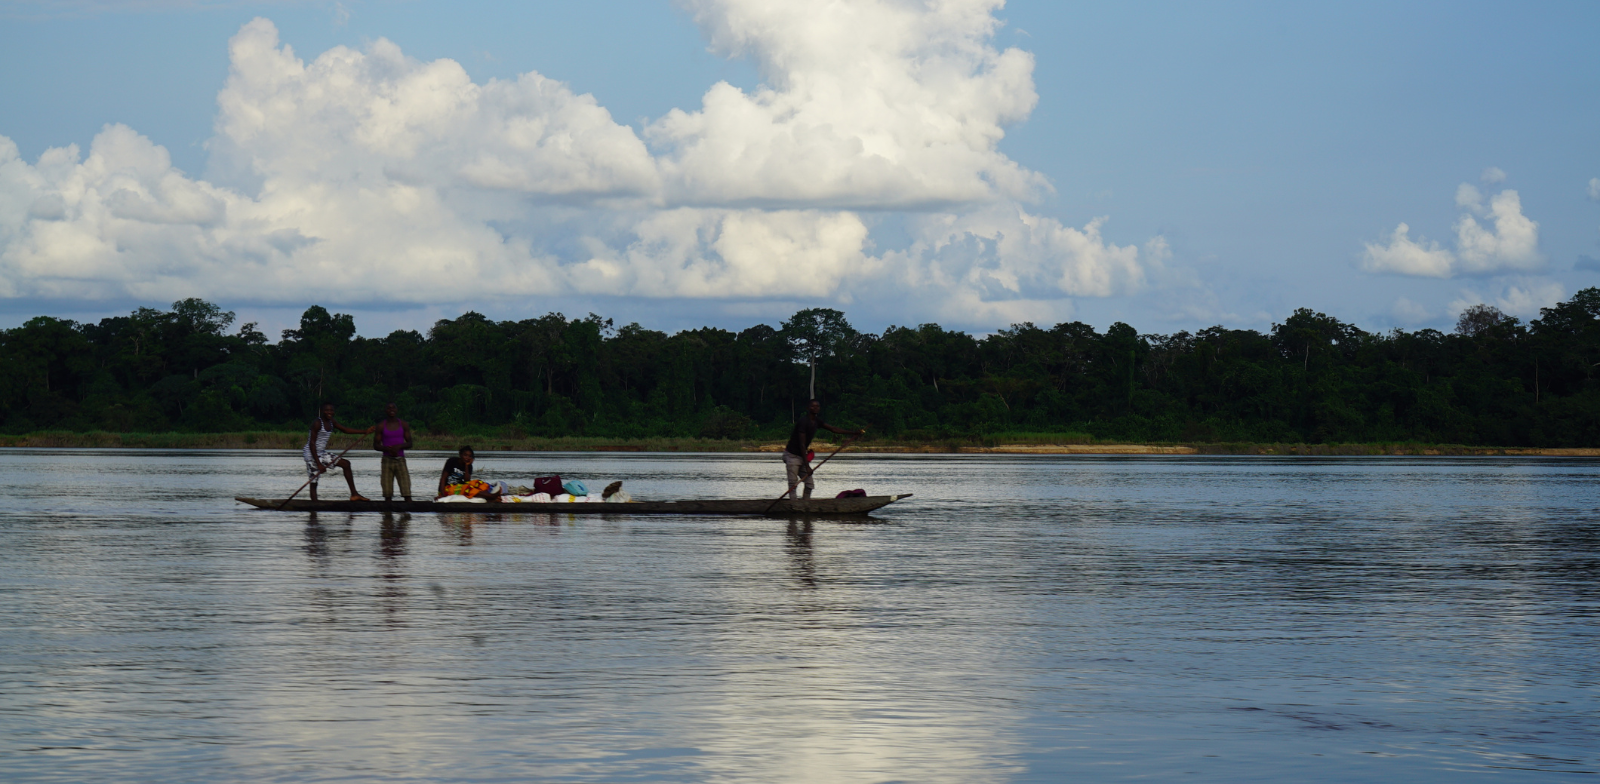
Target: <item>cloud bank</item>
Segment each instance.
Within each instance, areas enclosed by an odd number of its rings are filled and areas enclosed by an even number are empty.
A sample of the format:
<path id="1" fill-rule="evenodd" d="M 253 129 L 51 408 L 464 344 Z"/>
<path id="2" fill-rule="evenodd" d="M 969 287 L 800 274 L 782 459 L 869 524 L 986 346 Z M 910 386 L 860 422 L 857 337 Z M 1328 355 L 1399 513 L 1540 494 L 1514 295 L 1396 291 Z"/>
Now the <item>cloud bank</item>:
<path id="1" fill-rule="evenodd" d="M 1048 187 L 1041 176 L 1022 168 L 995 150 L 1006 124 L 1024 120 L 1038 101 L 1031 79 L 1033 56 L 1016 49 L 997 51 L 986 43 L 1000 24 L 991 14 L 999 2 L 940 2 L 775 3 L 744 0 L 699 0 L 687 4 L 717 52 L 754 60 L 767 84 L 752 95 L 721 82 L 706 93 L 700 112 L 672 111 L 645 130 L 648 139 L 665 152 L 661 160 L 669 198 L 682 203 L 731 203 L 912 209 L 1027 196 Z"/>
<path id="2" fill-rule="evenodd" d="M 1565 288 L 1560 282 L 1545 280 L 1521 280 L 1503 286 L 1499 295 L 1485 296 L 1473 290 L 1461 290 L 1460 295 L 1447 306 L 1447 311 L 1456 316 L 1469 307 L 1480 304 L 1491 304 L 1503 312 L 1526 319 L 1537 318 L 1541 309 L 1553 306 L 1566 297 Z"/>
<path id="3" fill-rule="evenodd" d="M 85 154 L 75 146 L 51 149 L 30 165 L 0 136 L 0 297 L 127 298 L 164 302 L 187 296 L 267 303 L 374 302 L 433 304 L 570 294 L 729 300 L 916 299 L 926 317 L 1018 313 L 1073 297 L 1110 297 L 1147 287 L 1168 253 L 1162 240 L 1119 247 L 1102 236 L 1103 217 L 1078 229 L 1028 212 L 1026 204 L 1051 186 L 996 150 L 1007 125 L 1024 120 L 1037 102 L 1029 53 L 992 46 L 998 0 L 862 1 L 809 7 L 744 0 L 697 0 L 686 5 L 717 52 L 754 60 L 765 84 L 750 94 L 722 82 L 708 89 L 698 110 L 674 110 L 638 131 L 617 123 L 596 99 L 536 73 L 477 85 L 454 60 L 416 61 L 385 39 L 361 51 L 337 46 L 306 63 L 264 18 L 246 24 L 230 42 L 230 75 L 219 95 L 208 179 L 175 170 L 165 149 L 122 124 L 104 127 Z M 877 247 L 873 229 L 889 219 L 908 228 L 902 247 Z"/>
<path id="4" fill-rule="evenodd" d="M 1457 188 L 1456 205 L 1464 211 L 1454 226 L 1456 241 L 1453 250 L 1422 238 L 1412 239 L 1407 223 L 1400 223 L 1384 244 L 1367 243 L 1360 267 L 1369 272 L 1441 278 L 1533 271 L 1543 267 L 1544 259 L 1538 250 L 1538 223 L 1524 216 L 1517 190 L 1503 190 L 1485 202 L 1483 194 L 1474 186 L 1463 183 Z M 1506 176 L 1497 169 L 1489 169 L 1484 176 L 1485 182 L 1498 182 Z M 1480 219 L 1492 224 L 1492 228 L 1480 223 Z"/>

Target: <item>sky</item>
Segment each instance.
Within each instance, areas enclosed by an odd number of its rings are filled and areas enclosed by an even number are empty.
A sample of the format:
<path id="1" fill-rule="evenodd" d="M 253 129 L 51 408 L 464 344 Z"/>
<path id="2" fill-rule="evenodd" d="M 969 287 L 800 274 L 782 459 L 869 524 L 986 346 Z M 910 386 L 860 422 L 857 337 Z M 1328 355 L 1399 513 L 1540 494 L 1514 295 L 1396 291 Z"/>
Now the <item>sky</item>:
<path id="1" fill-rule="evenodd" d="M 312 303 L 355 315 L 361 334 L 377 336 L 475 310 L 498 320 L 592 313 L 661 330 L 777 324 L 801 307 L 838 307 L 859 330 L 932 322 L 980 334 L 1018 322 L 1127 322 L 1146 334 L 1224 326 L 1264 330 L 1305 306 L 1372 330 L 1450 328 L 1463 307 L 1484 302 L 1523 319 L 1600 281 L 1600 11 L 1595 2 L 1075 3 L 1035 0 L 659 0 L 489 3 L 370 0 L 283 2 L 0 0 L 0 328 L 43 314 L 87 321 L 198 295 L 275 335 Z"/>

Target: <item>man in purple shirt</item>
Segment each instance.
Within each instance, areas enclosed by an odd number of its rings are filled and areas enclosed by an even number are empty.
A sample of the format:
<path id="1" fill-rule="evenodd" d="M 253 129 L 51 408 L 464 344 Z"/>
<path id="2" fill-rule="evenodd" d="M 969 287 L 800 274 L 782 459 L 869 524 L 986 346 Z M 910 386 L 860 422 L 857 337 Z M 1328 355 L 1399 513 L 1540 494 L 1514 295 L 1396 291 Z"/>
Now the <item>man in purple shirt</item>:
<path id="1" fill-rule="evenodd" d="M 412 433 L 408 423 L 398 417 L 397 405 L 392 402 L 385 406 L 385 417 L 376 426 L 372 448 L 381 453 L 381 485 L 385 502 L 393 500 L 394 484 L 398 481 L 402 498 L 406 501 L 412 501 L 409 473 L 405 458 L 405 450 L 413 447 Z"/>

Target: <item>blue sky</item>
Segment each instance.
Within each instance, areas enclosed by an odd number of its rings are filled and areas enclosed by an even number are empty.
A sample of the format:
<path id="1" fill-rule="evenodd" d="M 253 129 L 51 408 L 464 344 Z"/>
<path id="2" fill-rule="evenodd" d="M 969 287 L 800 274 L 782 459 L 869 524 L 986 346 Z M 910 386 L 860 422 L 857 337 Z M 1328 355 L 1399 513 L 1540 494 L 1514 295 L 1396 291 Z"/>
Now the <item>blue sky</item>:
<path id="1" fill-rule="evenodd" d="M 863 329 L 929 321 L 982 332 L 1019 320 L 1127 321 L 1146 333 L 1225 325 L 1263 329 L 1298 307 L 1314 307 L 1369 329 L 1447 327 L 1462 307 L 1484 301 L 1525 317 L 1600 280 L 1600 10 L 1594 3 L 1177 4 L 863 0 L 808 8 L 747 0 L 561 3 L 188 3 L 0 3 L 0 132 L 17 146 L 10 163 L 0 149 L 0 327 L 40 314 L 87 319 L 201 295 L 279 330 L 312 302 L 355 313 L 363 334 L 418 327 L 472 308 L 498 318 L 593 312 L 662 329 L 775 323 L 802 306 L 837 306 Z"/>

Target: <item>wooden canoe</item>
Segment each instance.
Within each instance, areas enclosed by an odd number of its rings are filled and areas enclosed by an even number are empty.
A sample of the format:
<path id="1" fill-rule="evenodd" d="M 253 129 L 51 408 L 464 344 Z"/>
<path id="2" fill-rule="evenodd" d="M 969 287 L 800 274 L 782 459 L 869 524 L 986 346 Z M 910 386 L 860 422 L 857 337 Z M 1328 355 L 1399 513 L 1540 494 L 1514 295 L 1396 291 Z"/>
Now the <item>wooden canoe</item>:
<path id="1" fill-rule="evenodd" d="M 807 515 L 830 516 L 861 516 L 913 494 L 837 498 L 785 499 L 773 504 L 772 499 L 655 501 L 620 503 L 442 503 L 421 500 L 407 501 L 291 500 L 236 497 L 237 501 L 262 509 L 301 512 L 430 512 L 455 513 L 535 513 L 661 515 L 665 514 L 727 516 L 770 514 L 774 516 Z"/>

